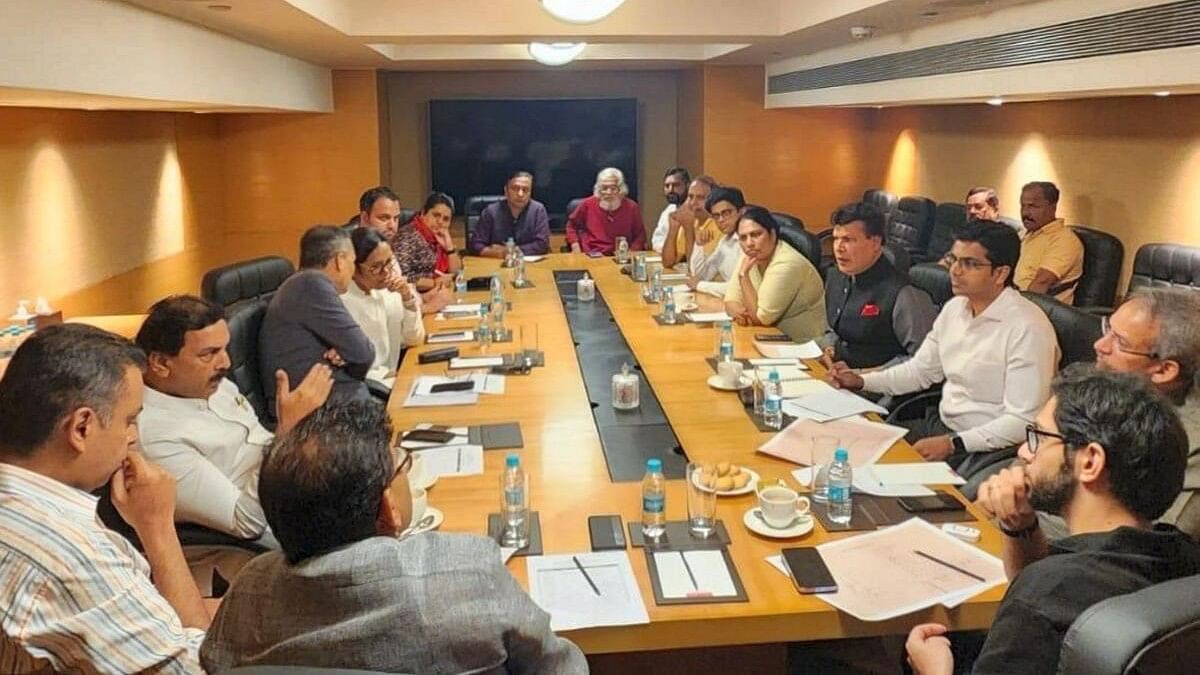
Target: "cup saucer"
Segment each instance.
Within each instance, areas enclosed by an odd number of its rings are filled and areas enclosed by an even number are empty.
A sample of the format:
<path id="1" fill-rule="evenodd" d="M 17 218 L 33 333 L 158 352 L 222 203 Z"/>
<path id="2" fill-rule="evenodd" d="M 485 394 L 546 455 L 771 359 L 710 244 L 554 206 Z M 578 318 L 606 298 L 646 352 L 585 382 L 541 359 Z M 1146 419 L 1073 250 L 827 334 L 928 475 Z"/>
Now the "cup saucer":
<path id="1" fill-rule="evenodd" d="M 748 376 L 742 374 L 737 385 L 732 386 L 724 382 L 719 374 L 714 374 L 707 379 L 707 384 L 712 388 L 724 391 L 737 391 L 752 386 L 753 380 Z"/>
<path id="2" fill-rule="evenodd" d="M 759 507 L 754 505 L 744 513 L 743 523 L 750 531 L 765 537 L 777 539 L 784 539 L 800 537 L 811 532 L 814 526 L 814 519 L 812 515 L 808 514 L 800 518 L 791 527 L 781 529 L 768 526 L 758 515 Z"/>
<path id="3" fill-rule="evenodd" d="M 427 506 L 421 520 L 400 534 L 400 538 L 404 538 L 425 532 L 433 530 L 438 528 L 444 520 L 444 513 L 439 509 L 432 506 Z"/>

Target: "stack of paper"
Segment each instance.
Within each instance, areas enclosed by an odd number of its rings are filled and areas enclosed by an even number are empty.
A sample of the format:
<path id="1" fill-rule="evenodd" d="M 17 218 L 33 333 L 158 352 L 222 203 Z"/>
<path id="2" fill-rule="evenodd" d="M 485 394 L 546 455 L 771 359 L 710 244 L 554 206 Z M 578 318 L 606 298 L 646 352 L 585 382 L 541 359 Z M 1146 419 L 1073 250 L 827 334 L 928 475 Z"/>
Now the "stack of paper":
<path id="1" fill-rule="evenodd" d="M 860 468 L 856 467 L 853 474 L 853 486 L 856 491 L 877 496 L 932 496 L 935 492 L 923 486 L 940 484 L 961 485 L 967 482 L 956 473 L 944 462 L 919 462 L 899 464 L 871 464 Z"/>
<path id="2" fill-rule="evenodd" d="M 482 474 L 484 469 L 483 446 L 464 444 L 433 447 L 415 451 L 420 453 L 424 466 L 423 472 L 426 477 L 433 476 L 461 476 Z"/>
<path id="3" fill-rule="evenodd" d="M 797 419 L 757 449 L 759 452 L 804 465 L 810 465 L 813 460 L 812 456 L 815 439 L 819 437 L 832 437 L 836 442 L 836 447 L 846 449 L 857 481 L 861 468 L 873 464 L 898 440 L 904 436 L 907 430 L 903 428 L 856 418 L 845 418 L 824 423 L 820 423 L 810 419 Z M 832 458 L 817 458 L 817 464 Z"/>
<path id="4" fill-rule="evenodd" d="M 423 407 L 465 405 L 473 405 L 477 403 L 479 394 L 475 389 L 478 385 L 474 385 L 471 390 L 442 392 L 435 393 L 431 392 L 432 386 L 440 383 L 457 381 L 453 378 L 430 376 L 421 376 L 414 381 L 402 407 Z"/>
<path id="5" fill-rule="evenodd" d="M 738 594 L 722 550 L 711 550 L 665 551 L 653 553 L 654 559 L 663 599 L 677 599 L 693 597 L 732 597 Z"/>
<path id="6" fill-rule="evenodd" d="M 848 391 L 829 387 L 822 391 L 798 398 L 785 400 L 782 406 L 783 412 L 794 417 L 810 419 L 821 422 L 872 412 L 882 415 L 887 415 L 887 409 Z"/>
<path id="7" fill-rule="evenodd" d="M 783 358 L 816 359 L 822 356 L 822 350 L 813 340 L 802 344 L 754 341 L 755 347 L 762 356 L 770 358 Z"/>
<path id="8" fill-rule="evenodd" d="M 571 630 L 597 626 L 617 626 L 649 623 L 649 618 L 626 552 L 621 550 L 570 555 L 535 556 L 526 558 L 530 598 L 551 616 L 551 629 L 555 631 Z"/>
<path id="9" fill-rule="evenodd" d="M 731 321 L 732 317 L 722 311 L 718 312 L 689 312 L 684 315 L 691 321 L 695 323 L 707 323 Z"/>

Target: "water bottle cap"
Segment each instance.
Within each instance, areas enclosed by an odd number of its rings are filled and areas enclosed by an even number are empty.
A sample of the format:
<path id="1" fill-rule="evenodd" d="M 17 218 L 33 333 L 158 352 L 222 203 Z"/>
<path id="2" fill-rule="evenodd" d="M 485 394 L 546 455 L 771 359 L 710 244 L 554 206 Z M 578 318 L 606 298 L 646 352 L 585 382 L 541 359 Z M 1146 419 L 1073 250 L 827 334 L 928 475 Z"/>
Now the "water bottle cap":
<path id="1" fill-rule="evenodd" d="M 658 473 L 662 471 L 662 464 L 660 459 L 652 458 L 647 460 L 646 466 L 648 472 Z"/>
<path id="2" fill-rule="evenodd" d="M 780 380 L 780 376 L 776 368 L 772 368 L 770 372 L 768 377 L 769 381 L 773 382 L 777 382 Z"/>
<path id="3" fill-rule="evenodd" d="M 843 448 L 839 448 L 835 450 L 834 459 L 836 461 L 848 461 L 848 453 L 846 449 Z"/>
<path id="4" fill-rule="evenodd" d="M 506 458 L 506 467 L 510 468 L 514 468 L 518 467 L 520 462 L 518 454 L 509 454 Z"/>

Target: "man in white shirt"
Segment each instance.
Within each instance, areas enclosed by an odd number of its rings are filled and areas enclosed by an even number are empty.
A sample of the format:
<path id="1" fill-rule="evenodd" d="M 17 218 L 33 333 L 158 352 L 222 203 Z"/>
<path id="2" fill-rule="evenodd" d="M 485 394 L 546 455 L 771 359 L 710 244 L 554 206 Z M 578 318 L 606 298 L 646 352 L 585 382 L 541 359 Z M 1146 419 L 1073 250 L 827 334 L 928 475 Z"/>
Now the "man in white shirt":
<path id="1" fill-rule="evenodd" d="M 143 409 L 137 421 L 145 454 L 160 465 L 177 480 L 176 521 L 198 524 L 242 539 L 256 539 L 273 546 L 258 497 L 257 484 L 263 450 L 274 438 L 260 423 L 252 406 L 227 377 L 231 363 L 226 349 L 231 339 L 222 308 L 199 297 L 182 295 L 167 297 L 153 305 L 135 340 L 147 356 Z M 287 430 L 324 403 L 332 387 L 331 369 L 323 363 L 314 365 L 302 382 L 293 390 L 284 371 L 276 372 L 276 401 L 279 433 Z"/>
<path id="2" fill-rule="evenodd" d="M 663 190 L 667 204 L 661 212 L 651 239 L 652 247 L 655 252 L 662 252 L 669 227 L 669 217 L 686 199 L 688 187 L 691 181 L 689 172 L 684 167 L 671 167 L 664 176 Z"/>
<path id="3" fill-rule="evenodd" d="M 730 186 L 720 186 L 711 190 L 705 201 L 705 210 L 713 216 L 702 226 L 696 227 L 694 241 L 688 258 L 689 272 L 688 286 L 697 291 L 723 298 L 729 282 L 736 277 L 738 270 L 737 266 L 741 249 L 737 234 L 738 222 L 746 207 L 744 196 L 740 189 Z"/>
<path id="4" fill-rule="evenodd" d="M 706 201 L 711 191 L 718 186 L 711 176 L 703 175 L 694 178 L 688 186 L 686 199 L 668 218 L 668 229 L 662 251 L 662 262 L 664 269 L 673 268 L 689 255 L 694 245 L 698 230 L 717 227 L 705 208 Z"/>
<path id="5" fill-rule="evenodd" d="M 980 484 L 1009 463 L 1025 436 L 1025 431 L 1047 399 L 1060 354 L 1054 330 L 1043 312 L 1012 287 L 1013 271 L 1020 254 L 1020 238 L 1011 228 L 989 221 L 970 222 L 956 233 L 948 258 L 954 298 L 945 305 L 921 347 L 910 361 L 880 371 L 858 374 L 842 363 L 833 364 L 830 377 L 835 386 L 897 396 L 923 390 L 945 381 L 940 406 L 914 425 L 908 438 L 927 461 L 948 461 L 968 481 L 962 492 L 973 500 Z"/>

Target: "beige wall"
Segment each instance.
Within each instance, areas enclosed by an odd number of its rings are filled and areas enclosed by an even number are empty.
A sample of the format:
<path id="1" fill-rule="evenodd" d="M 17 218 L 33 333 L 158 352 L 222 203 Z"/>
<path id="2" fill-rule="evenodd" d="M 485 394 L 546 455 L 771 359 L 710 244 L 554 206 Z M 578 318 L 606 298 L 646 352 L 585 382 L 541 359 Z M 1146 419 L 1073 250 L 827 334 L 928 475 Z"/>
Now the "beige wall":
<path id="1" fill-rule="evenodd" d="M 639 194 L 645 205 L 643 212 L 645 221 L 650 224 L 664 204 L 661 195 L 661 175 L 677 161 L 677 105 L 678 73 L 674 71 L 490 72 L 390 72 L 385 74 L 390 135 L 389 155 L 384 158 L 384 175 L 406 205 L 419 206 L 428 192 L 431 173 L 428 142 L 428 100 L 443 98 L 536 98 L 633 97 L 639 100 Z M 547 205 L 553 211 L 557 205 Z"/>
<path id="2" fill-rule="evenodd" d="M 1123 279 L 1127 279 L 1135 251 L 1143 243 L 1166 241 L 1200 246 L 1200 96 L 1149 97 L 1151 96 L 1038 103 L 901 108 L 872 111 L 868 125 L 872 166 L 868 182 L 901 194 L 923 194 L 937 201 L 961 200 L 967 189 L 976 184 L 995 185 L 1000 192 L 1003 214 L 1019 217 L 1019 189 L 1025 182 L 1042 179 L 1056 181 L 1062 193 L 1059 212 L 1071 224 L 1084 224 L 1116 235 L 1127 247 Z"/>

